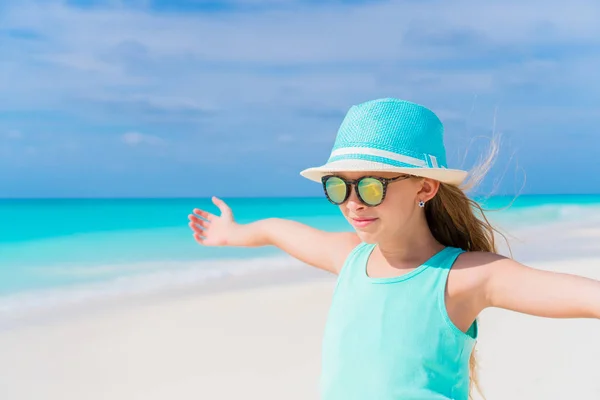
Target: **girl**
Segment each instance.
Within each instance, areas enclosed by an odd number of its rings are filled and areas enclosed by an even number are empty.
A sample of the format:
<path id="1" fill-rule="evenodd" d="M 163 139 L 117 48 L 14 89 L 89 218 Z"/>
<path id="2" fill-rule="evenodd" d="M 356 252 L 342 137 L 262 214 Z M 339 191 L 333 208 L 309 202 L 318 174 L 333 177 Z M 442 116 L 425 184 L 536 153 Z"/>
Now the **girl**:
<path id="1" fill-rule="evenodd" d="M 576 276 L 533 269 L 496 253 L 493 230 L 479 205 L 465 195 L 463 183 L 468 172 L 447 168 L 442 123 L 432 111 L 420 105 L 398 99 L 389 98 L 370 101 L 351 107 L 340 126 L 330 158 L 324 166 L 303 170 L 300 175 L 322 184 L 327 200 L 338 206 L 355 231 L 339 233 L 324 232 L 294 221 L 278 219 L 265 219 L 242 225 L 235 222 L 230 208 L 220 199 L 212 198 L 222 215 L 217 216 L 196 208 L 189 217 L 196 242 L 208 246 L 257 246 L 274 245 L 305 263 L 338 275 L 323 341 L 321 391 L 323 400 L 467 399 L 475 382 L 473 350 L 478 334 L 477 316 L 487 307 L 498 307 L 532 315 L 555 318 L 600 318 L 600 282 Z"/>

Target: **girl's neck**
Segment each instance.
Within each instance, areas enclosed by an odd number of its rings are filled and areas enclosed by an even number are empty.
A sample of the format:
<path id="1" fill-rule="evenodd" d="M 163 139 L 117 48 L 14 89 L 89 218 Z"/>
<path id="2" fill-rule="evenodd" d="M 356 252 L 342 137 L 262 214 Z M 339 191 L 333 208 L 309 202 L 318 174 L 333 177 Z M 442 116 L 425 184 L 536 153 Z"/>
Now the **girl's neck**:
<path id="1" fill-rule="evenodd" d="M 410 230 L 400 233 L 396 236 L 387 238 L 378 242 L 377 251 L 382 261 L 395 268 L 411 268 L 422 263 L 443 249 L 445 246 L 438 242 L 433 236 L 426 223 L 424 229 Z"/>

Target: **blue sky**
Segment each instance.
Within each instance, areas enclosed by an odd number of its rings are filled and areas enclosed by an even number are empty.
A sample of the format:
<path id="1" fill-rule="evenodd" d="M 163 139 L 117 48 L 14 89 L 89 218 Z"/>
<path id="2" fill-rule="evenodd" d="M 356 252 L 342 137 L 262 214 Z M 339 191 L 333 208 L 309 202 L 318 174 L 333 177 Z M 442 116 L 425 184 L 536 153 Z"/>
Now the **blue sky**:
<path id="1" fill-rule="evenodd" d="M 597 129 L 600 118 L 600 23 L 600 4 L 596 0 L 548 1 L 327 1 L 275 0 L 183 1 L 117 0 L 43 1 L 3 0 L 0 8 L 0 197 L 87 197 L 321 195 L 320 186 L 299 177 L 299 170 L 325 162 L 342 118 L 351 105 L 378 97 L 399 97 L 427 105 L 439 115 L 446 127 L 446 140 L 450 167 L 471 167 L 493 131 L 500 135 L 501 155 L 480 190 L 501 193 L 600 193 L 599 135 Z"/>

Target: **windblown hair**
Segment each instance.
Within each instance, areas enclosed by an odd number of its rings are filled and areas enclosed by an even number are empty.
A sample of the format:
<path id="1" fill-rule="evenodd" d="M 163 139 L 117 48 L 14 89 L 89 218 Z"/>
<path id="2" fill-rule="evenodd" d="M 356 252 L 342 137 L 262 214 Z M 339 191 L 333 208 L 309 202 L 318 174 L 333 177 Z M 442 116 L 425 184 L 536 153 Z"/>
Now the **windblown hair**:
<path id="1" fill-rule="evenodd" d="M 436 195 L 426 203 L 425 212 L 427 223 L 435 239 L 443 245 L 455 247 L 468 251 L 498 252 L 494 234 L 496 232 L 506 239 L 504 235 L 492 226 L 485 215 L 484 210 L 476 201 L 469 198 L 466 193 L 480 182 L 491 167 L 498 151 L 498 146 L 496 142 L 492 142 L 489 153 L 478 166 L 473 169 L 468 180 L 462 187 L 441 183 Z M 482 394 L 477 375 L 477 363 L 474 349 L 469 362 L 470 376 L 470 398 L 472 398 L 474 386 Z"/>

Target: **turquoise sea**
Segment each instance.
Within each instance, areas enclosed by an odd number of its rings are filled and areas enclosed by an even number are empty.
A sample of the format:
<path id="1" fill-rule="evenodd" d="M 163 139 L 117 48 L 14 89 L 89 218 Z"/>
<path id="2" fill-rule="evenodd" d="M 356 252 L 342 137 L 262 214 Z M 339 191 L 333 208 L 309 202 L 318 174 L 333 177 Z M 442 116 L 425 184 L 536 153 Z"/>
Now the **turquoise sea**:
<path id="1" fill-rule="evenodd" d="M 195 206 L 217 213 L 217 208 L 207 199 L 2 199 L 0 203 L 0 314 L 25 307 L 133 292 L 159 290 L 180 285 L 199 284 L 207 280 L 274 268 L 285 268 L 291 261 L 275 248 L 205 248 L 195 242 L 188 227 L 187 216 Z M 490 217 L 505 229 L 516 230 L 547 224 L 586 222 L 600 216 L 600 195 L 520 195 L 508 209 L 489 213 Z M 335 231 L 351 229 L 337 208 L 322 198 L 236 198 L 224 200 L 232 207 L 236 220 L 242 223 L 268 217 L 281 217 L 297 220 L 318 228 Z M 483 201 L 484 207 L 495 209 L 505 207 L 513 201 L 513 197 L 494 197 Z"/>

